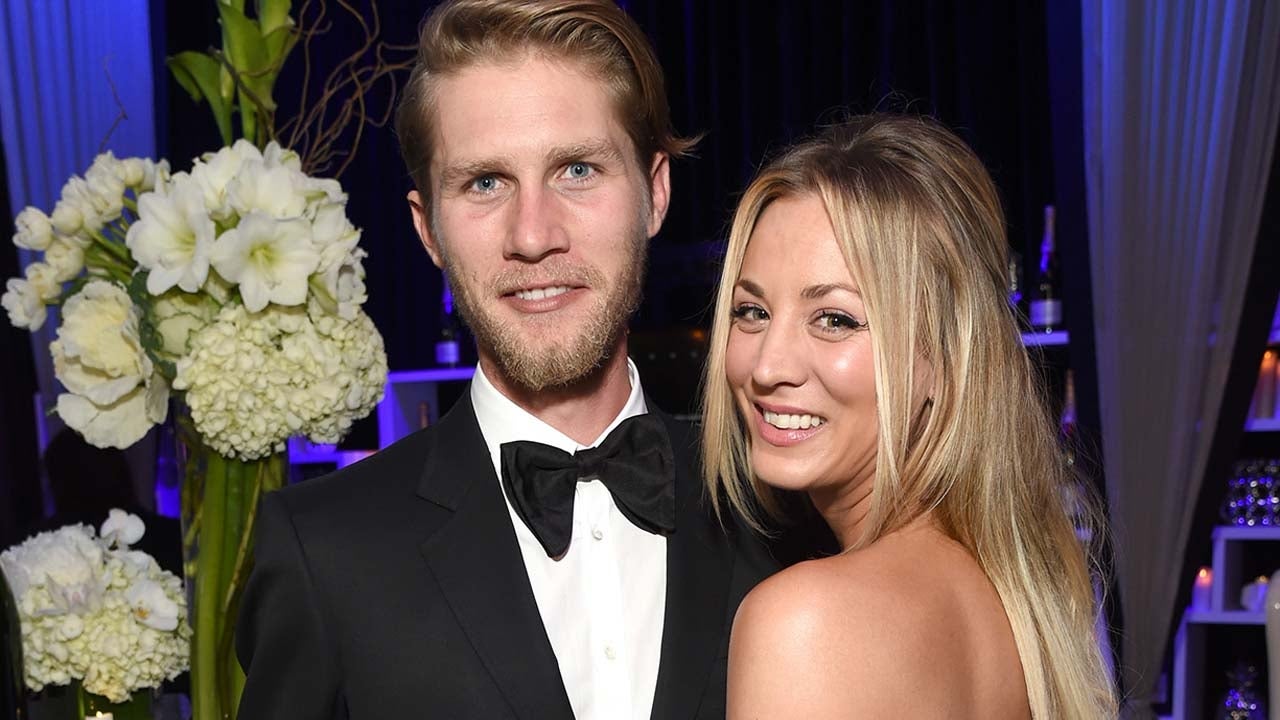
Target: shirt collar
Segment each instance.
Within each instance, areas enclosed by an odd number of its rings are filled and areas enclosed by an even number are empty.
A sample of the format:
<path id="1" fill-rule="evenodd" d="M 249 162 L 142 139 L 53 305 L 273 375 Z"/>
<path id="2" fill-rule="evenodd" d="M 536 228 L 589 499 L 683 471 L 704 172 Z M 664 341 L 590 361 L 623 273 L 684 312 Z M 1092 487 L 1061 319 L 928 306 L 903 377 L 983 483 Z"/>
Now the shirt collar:
<path id="1" fill-rule="evenodd" d="M 479 426 L 496 466 L 501 444 L 514 441 L 535 441 L 572 453 L 580 449 L 597 446 L 618 425 L 628 418 L 648 413 L 637 369 L 632 360 L 627 358 L 627 369 L 630 393 L 626 402 L 617 415 L 598 437 L 589 445 L 582 445 L 517 405 L 494 387 L 478 365 L 470 387 L 471 399 Z"/>

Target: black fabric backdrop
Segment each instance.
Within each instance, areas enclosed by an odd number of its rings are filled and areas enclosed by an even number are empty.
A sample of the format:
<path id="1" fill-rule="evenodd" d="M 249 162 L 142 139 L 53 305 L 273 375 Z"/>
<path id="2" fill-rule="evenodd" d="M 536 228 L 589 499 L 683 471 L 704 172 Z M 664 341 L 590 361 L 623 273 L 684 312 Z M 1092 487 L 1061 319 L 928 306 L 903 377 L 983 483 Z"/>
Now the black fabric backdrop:
<path id="1" fill-rule="evenodd" d="M 681 344 L 685 328 L 705 326 L 725 229 L 736 197 L 766 155 L 820 123 L 835 120 L 845 111 L 903 110 L 934 115 L 960 133 L 987 163 L 1003 195 L 1012 245 L 1032 264 L 1039 239 L 1042 205 L 1054 201 L 1047 42 L 1053 28 L 1047 26 L 1045 0 L 845 0 L 764 0 L 752 2 L 678 0 L 624 0 L 623 4 L 652 38 L 666 72 L 674 123 L 682 134 L 706 133 L 696 157 L 673 165 L 673 202 L 664 228 L 653 244 L 645 304 L 633 323 L 635 343 L 659 350 Z M 342 183 L 350 195 L 349 216 L 363 231 L 370 299 L 366 307 L 383 334 L 392 370 L 431 366 L 439 320 L 440 278 L 413 235 L 404 198 L 410 187 L 391 128 L 369 128 Z M 169 77 L 162 61 L 167 54 L 220 44 L 214 2 L 152 0 L 158 154 L 170 158 L 175 170 L 187 168 L 190 158 L 220 144 L 206 108 L 194 104 Z M 15 524 L 40 513 L 31 399 L 35 386 L 28 335 L 2 324 L 0 365 L 0 547 L 13 537 Z M 357 46 L 356 24 L 329 0 L 327 33 L 316 41 L 314 78 Z M 385 42 L 414 44 L 420 18 L 435 3 L 406 0 L 377 1 Z M 699 361 L 691 361 L 651 385 L 680 389 L 675 398 L 661 403 L 677 411 L 691 407 Z M 277 93 L 283 118 L 294 108 L 302 75 L 299 49 L 281 76 Z M 17 252 L 6 242 L 0 253 L 0 277 L 17 276 Z M 369 96 L 372 108 L 388 101 L 391 89 L 384 83 Z M 368 15 L 371 0 L 353 2 Z"/>
<path id="2" fill-rule="evenodd" d="M 994 175 L 1005 202 L 1012 244 L 1032 261 L 1041 230 L 1042 207 L 1053 198 L 1045 6 L 1043 0 L 788 1 L 722 2 L 683 0 L 629 0 L 622 3 L 652 38 L 666 72 L 674 123 L 681 134 L 707 133 L 696 158 L 678 162 L 673 167 L 673 201 L 666 224 L 654 243 L 645 304 L 635 320 L 634 330 L 663 333 L 677 327 L 704 325 L 720 248 L 735 198 L 768 152 L 846 111 L 903 110 L 934 115 L 960 133 L 976 149 Z M 411 187 L 391 127 L 368 129 L 352 166 L 341 179 L 350 195 L 348 214 L 363 233 L 370 299 L 366 307 L 385 337 L 392 370 L 430 366 L 439 319 L 440 279 L 413 233 L 404 197 Z M 185 159 L 218 145 L 207 110 L 197 106 L 160 71 L 156 79 L 160 118 L 160 148 L 180 170 Z M 216 45 L 218 28 L 213 12 L 176 0 L 153 1 L 170 52 Z M 386 0 L 377 2 L 385 42 L 414 44 L 419 20 L 434 3 Z M 316 42 L 317 56 L 329 60 L 347 55 L 355 46 L 354 24 L 331 2 L 331 31 Z M 286 117 L 297 93 L 301 64 L 295 53 L 279 82 L 277 96 Z M 372 108 L 386 102 L 389 88 L 381 85 L 369 97 Z M 368 12 L 369 0 L 352 3 Z"/>

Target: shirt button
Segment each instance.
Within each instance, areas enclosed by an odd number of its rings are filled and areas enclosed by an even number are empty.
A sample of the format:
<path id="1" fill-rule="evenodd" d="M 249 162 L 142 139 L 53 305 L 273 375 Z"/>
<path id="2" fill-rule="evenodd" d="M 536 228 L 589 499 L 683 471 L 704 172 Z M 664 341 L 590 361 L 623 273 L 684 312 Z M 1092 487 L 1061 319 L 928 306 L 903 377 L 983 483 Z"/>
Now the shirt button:
<path id="1" fill-rule="evenodd" d="M 608 660 L 615 660 L 617 655 L 615 648 L 611 645 L 607 645 L 604 650 L 605 655 Z"/>
<path id="2" fill-rule="evenodd" d="M 598 541 L 603 540 L 604 534 L 602 530 L 597 526 L 592 525 L 591 534 L 594 539 Z"/>

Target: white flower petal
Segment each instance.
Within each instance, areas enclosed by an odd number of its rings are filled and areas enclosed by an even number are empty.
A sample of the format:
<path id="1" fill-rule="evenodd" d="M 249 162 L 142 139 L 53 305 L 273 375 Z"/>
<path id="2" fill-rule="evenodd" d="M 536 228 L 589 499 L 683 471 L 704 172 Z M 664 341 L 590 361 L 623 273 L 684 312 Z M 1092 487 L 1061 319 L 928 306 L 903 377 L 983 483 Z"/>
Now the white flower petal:
<path id="1" fill-rule="evenodd" d="M 15 234 L 13 238 L 14 244 L 21 248 L 36 251 L 45 251 L 52 240 L 52 225 L 50 219 L 40 210 L 29 205 L 21 211 L 15 219 Z"/>
<path id="2" fill-rule="evenodd" d="M 140 517 L 117 508 L 113 508 L 109 512 L 108 518 L 103 522 L 99 534 L 104 540 L 121 547 L 125 547 L 137 543 L 143 536 L 145 532 L 145 525 Z"/>
<path id="3" fill-rule="evenodd" d="M 6 291 L 0 299 L 0 305 L 5 309 L 12 325 L 19 328 L 24 328 L 33 331 L 38 330 L 43 324 L 47 316 L 47 311 L 44 303 L 35 287 L 25 279 L 13 278 L 6 282 Z"/>

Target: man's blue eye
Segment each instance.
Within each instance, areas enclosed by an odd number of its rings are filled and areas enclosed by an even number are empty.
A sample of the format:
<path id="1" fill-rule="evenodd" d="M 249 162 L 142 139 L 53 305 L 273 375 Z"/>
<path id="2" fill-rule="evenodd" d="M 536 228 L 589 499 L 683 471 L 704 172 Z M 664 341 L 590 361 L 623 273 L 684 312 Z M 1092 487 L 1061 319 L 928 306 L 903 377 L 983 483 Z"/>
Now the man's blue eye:
<path id="1" fill-rule="evenodd" d="M 483 192 L 490 192 L 496 189 L 497 179 L 492 176 L 485 176 L 475 179 L 472 184 L 474 189 Z"/>
<path id="2" fill-rule="evenodd" d="M 567 169 L 568 176 L 574 179 L 581 179 L 590 175 L 592 169 L 587 163 L 576 162 L 569 165 Z"/>

